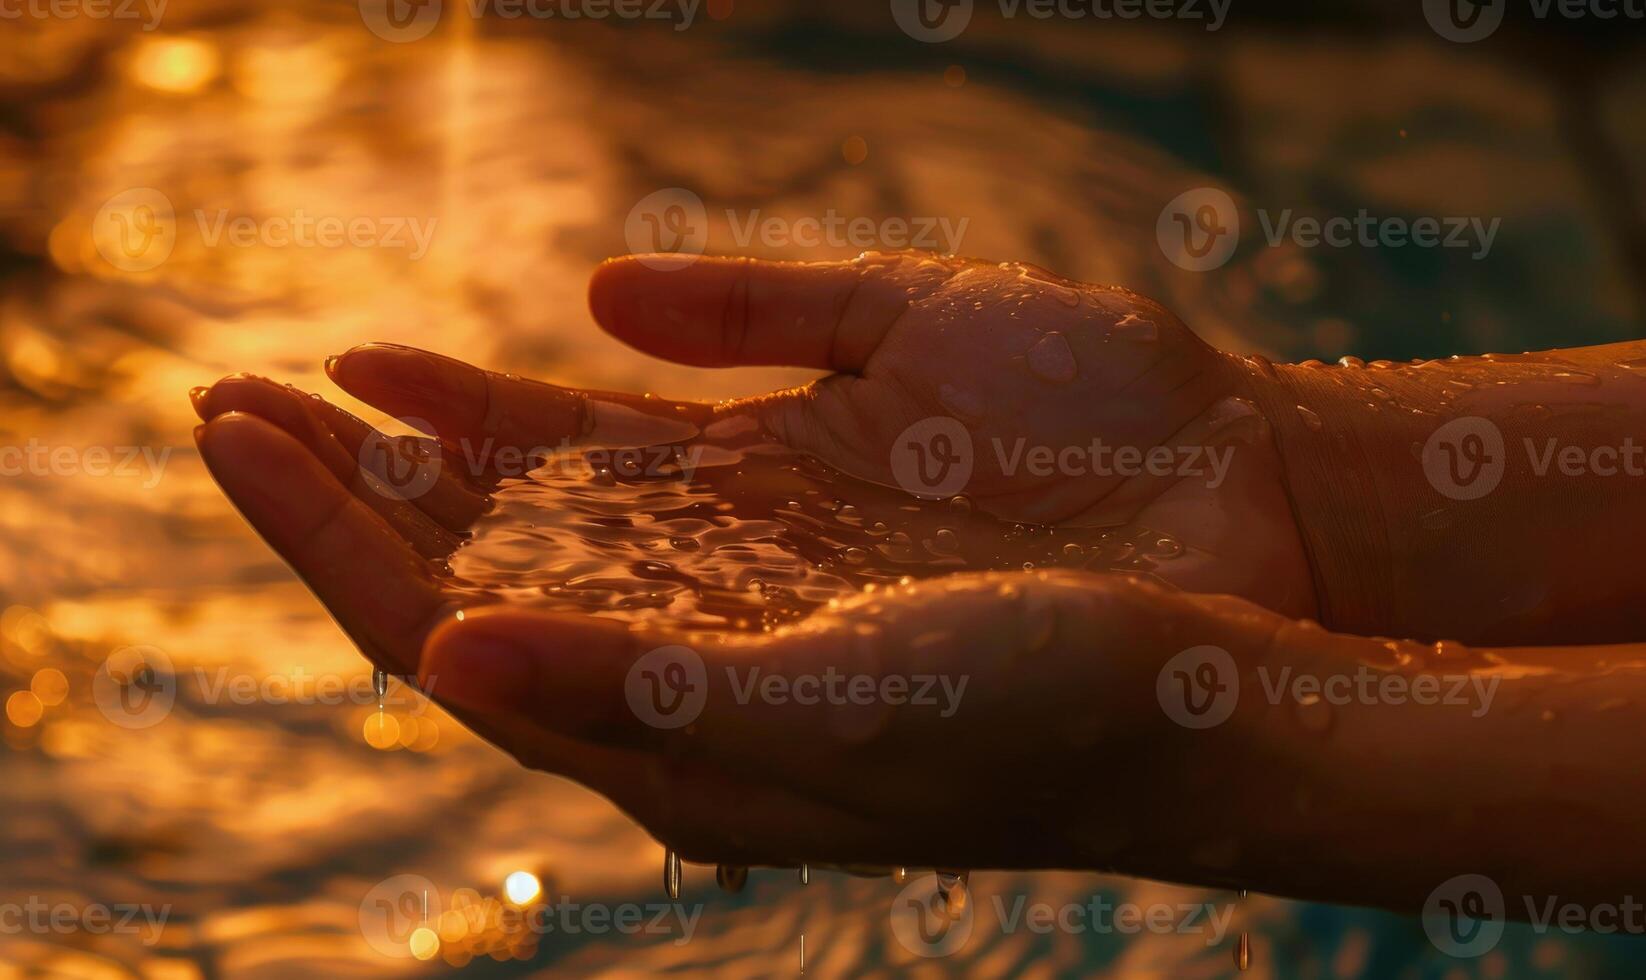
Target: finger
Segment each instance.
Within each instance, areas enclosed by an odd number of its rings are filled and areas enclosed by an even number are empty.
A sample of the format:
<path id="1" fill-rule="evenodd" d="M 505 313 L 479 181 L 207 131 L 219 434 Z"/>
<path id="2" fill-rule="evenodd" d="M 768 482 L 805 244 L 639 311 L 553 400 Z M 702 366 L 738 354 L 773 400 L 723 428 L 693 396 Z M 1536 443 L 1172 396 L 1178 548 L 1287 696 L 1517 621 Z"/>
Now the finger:
<path id="1" fill-rule="evenodd" d="M 795 629 L 767 637 L 689 637 L 519 609 L 505 610 L 447 625 L 431 638 L 425 663 L 447 664 L 446 673 L 464 672 L 468 686 L 450 694 L 500 711 L 537 711 L 554 730 L 603 744 L 644 748 L 674 759 L 707 760 L 788 786 L 800 794 L 868 806 L 897 805 L 896 794 L 927 792 L 925 780 L 905 781 L 871 802 L 859 798 L 868 771 L 919 759 L 926 775 L 964 779 L 968 766 L 1030 772 L 1017 761 L 1024 757 L 1050 758 L 1052 744 L 1089 723 L 1098 691 L 1152 684 L 1153 668 L 1135 659 L 1090 657 L 1081 647 L 1097 635 L 1119 650 L 1154 643 L 1167 618 L 1146 603 L 1096 610 L 1089 576 L 966 576 L 853 599 Z M 1160 725 L 1164 718 L 1136 709 L 1153 701 L 1131 699 L 1098 713 L 1109 731 Z M 1133 589 L 1151 601 L 1165 590 Z"/>
<path id="2" fill-rule="evenodd" d="M 549 723 L 700 765 L 706 763 L 893 826 L 917 826 L 904 840 L 902 864 L 1016 866 L 1047 862 L 1207 884 L 1240 884 L 1269 893 L 1414 907 L 1449 876 L 1472 872 L 1492 873 L 1513 905 L 1523 896 L 1576 893 L 1598 902 L 1617 902 L 1646 869 L 1618 858 L 1615 845 L 1646 800 L 1646 763 L 1608 749 L 1638 727 L 1646 697 L 1646 651 L 1642 647 L 1468 650 L 1336 635 L 1229 597 L 1193 596 L 1108 576 L 959 576 L 853 612 L 851 633 L 873 624 L 880 664 L 843 655 L 851 642 L 833 622 L 820 625 L 821 648 L 808 648 L 806 635 L 743 643 L 697 644 L 708 696 L 689 726 L 660 728 L 635 714 L 624 689 L 658 635 L 602 626 L 566 636 L 560 624 L 539 623 L 535 635 L 499 616 L 484 633 L 496 656 L 541 664 L 509 679 Z M 940 721 L 905 704 L 865 728 L 838 728 L 839 705 L 774 699 L 757 683 L 743 702 L 723 697 L 719 670 L 751 666 L 787 678 L 819 670 L 963 673 L 971 679 L 959 711 Z M 431 642 L 431 658 L 451 657 L 482 636 L 456 628 Z M 962 806 L 949 820 L 927 820 L 947 793 Z M 900 622 L 939 633 L 924 643 L 897 627 Z M 1566 833 L 1552 846 L 1546 828 L 1558 813 Z"/>
<path id="3" fill-rule="evenodd" d="M 491 471 L 501 449 L 540 456 L 575 445 L 618 447 L 680 442 L 694 435 L 713 415 L 713 406 L 620 393 L 577 390 L 490 372 L 435 353 L 394 345 L 368 343 L 327 361 L 327 372 L 338 385 L 369 404 L 414 425 L 425 425 L 461 454 L 458 461 L 469 470 Z"/>
<path id="4" fill-rule="evenodd" d="M 373 455 L 387 450 L 413 461 L 414 436 L 388 436 L 320 397 L 249 374 L 235 374 L 210 386 L 188 392 L 203 423 L 227 412 L 246 412 L 270 420 L 313 451 L 338 480 L 398 528 L 407 529 L 407 537 L 418 542 L 428 539 L 439 548 L 417 548 L 427 556 L 451 552 L 458 539 L 491 504 L 485 492 L 465 482 L 448 466 L 436 466 L 433 478 L 419 480 L 415 492 L 400 492 L 368 477 L 380 463 Z M 438 534 L 441 528 L 452 534 Z"/>
<path id="5" fill-rule="evenodd" d="M 454 603 L 425 559 L 379 514 L 344 487 L 310 449 L 280 427 L 255 415 L 230 411 L 195 429 L 201 456 L 213 476 L 251 525 L 306 583 L 376 665 L 395 674 L 415 674 L 423 636 Z"/>
<path id="6" fill-rule="evenodd" d="M 697 258 L 683 267 L 662 268 L 648 256 L 631 256 L 605 261 L 592 275 L 589 291 L 590 309 L 602 327 L 631 346 L 669 360 L 698 366 L 782 365 L 861 373 L 887 333 L 912 303 L 930 296 L 965 266 L 964 260 L 911 254 L 869 254 L 850 261 L 803 263 L 716 257 Z"/>
<path id="7" fill-rule="evenodd" d="M 211 386 L 190 391 L 197 412 L 204 422 L 228 412 L 245 412 L 274 423 L 307 447 L 348 490 L 381 515 L 425 557 L 447 557 L 457 548 L 462 534 L 488 505 L 486 496 L 443 470 L 431 481 L 418 481 L 415 492 L 398 492 L 385 482 L 369 479 L 361 456 L 379 446 L 388 452 L 394 441 L 347 413 L 315 397 L 257 376 L 238 375 L 225 378 Z"/>

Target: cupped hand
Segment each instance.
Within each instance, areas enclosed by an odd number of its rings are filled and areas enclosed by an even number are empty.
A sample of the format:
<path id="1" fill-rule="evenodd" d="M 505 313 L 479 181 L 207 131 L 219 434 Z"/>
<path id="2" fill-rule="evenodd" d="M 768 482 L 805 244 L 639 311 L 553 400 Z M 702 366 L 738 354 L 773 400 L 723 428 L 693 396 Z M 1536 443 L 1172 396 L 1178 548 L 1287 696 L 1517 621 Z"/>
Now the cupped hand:
<path id="1" fill-rule="evenodd" d="M 591 307 L 603 327 L 641 350 L 699 366 L 792 364 L 834 372 L 809 386 L 715 406 L 554 387 L 407 348 L 368 344 L 327 364 L 338 385 L 391 415 L 417 419 L 448 448 L 442 467 L 420 467 L 428 447 L 413 438 L 388 437 L 325 401 L 257 377 L 233 376 L 194 393 L 201 455 L 227 494 L 379 668 L 422 677 L 432 696 L 527 765 L 567 775 L 603 792 L 689 859 L 735 863 L 1008 867 L 1118 867 L 1175 878 L 1235 878 L 1156 842 L 1204 831 L 1206 812 L 1109 808 L 1109 798 L 1238 800 L 1242 725 L 1191 743 L 1155 697 L 1160 665 L 1185 646 L 1210 643 L 1261 651 L 1288 616 L 1314 613 L 1309 576 L 1264 420 L 1244 401 L 1241 365 L 1197 340 L 1172 314 L 1128 291 L 1074 283 L 1026 266 L 903 254 L 808 265 L 704 258 L 684 265 L 635 257 L 603 264 L 590 284 Z M 1201 599 L 1133 577 L 1073 571 L 1000 573 L 976 570 L 858 595 L 777 632 L 749 635 L 695 633 L 497 604 L 451 580 L 444 565 L 486 507 L 508 450 L 626 444 L 662 425 L 686 435 L 744 422 L 853 476 L 920 494 L 962 494 L 1000 520 L 1169 534 L 1185 551 L 1154 576 L 1187 591 L 1243 595 L 1254 601 Z M 923 440 L 959 427 L 972 450 L 960 485 L 928 486 L 920 466 L 957 447 Z M 1111 450 L 1168 448 L 1172 469 L 1137 470 L 1090 452 L 1095 437 Z M 686 724 L 658 714 L 676 695 L 703 691 Z M 417 492 L 394 492 L 373 460 L 402 464 Z M 1050 471 L 1027 463 L 1035 449 L 1077 447 Z M 1185 460 L 1230 449 L 1219 479 Z M 760 686 L 773 676 L 787 685 L 781 698 Z"/>

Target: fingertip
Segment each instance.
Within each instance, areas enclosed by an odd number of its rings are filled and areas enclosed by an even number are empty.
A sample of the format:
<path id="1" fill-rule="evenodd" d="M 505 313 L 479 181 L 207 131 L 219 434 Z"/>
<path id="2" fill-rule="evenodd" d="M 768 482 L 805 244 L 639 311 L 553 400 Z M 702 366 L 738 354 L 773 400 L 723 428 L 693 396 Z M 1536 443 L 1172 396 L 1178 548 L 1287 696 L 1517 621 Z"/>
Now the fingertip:
<path id="1" fill-rule="evenodd" d="M 626 624 L 577 614 L 540 612 L 502 607 L 484 607 L 463 611 L 439 624 L 425 641 L 418 672 L 421 684 L 439 699 L 472 709 L 529 711 L 544 726 L 569 734 L 583 734 L 608 727 L 612 706 L 624 704 L 622 685 L 638 643 Z"/>
<path id="2" fill-rule="evenodd" d="M 452 421 L 460 427 L 473 424 L 484 414 L 488 401 L 488 384 L 485 371 L 460 361 L 417 348 L 385 343 L 367 343 L 327 359 L 326 373 L 337 385 L 362 400 L 397 417 L 411 416 L 424 421 Z"/>

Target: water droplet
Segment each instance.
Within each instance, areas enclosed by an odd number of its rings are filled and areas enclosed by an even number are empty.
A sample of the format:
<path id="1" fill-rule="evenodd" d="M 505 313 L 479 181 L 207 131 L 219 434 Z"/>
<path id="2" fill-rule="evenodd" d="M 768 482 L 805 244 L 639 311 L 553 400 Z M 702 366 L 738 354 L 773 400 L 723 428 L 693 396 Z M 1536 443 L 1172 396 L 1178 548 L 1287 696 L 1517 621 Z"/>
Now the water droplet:
<path id="1" fill-rule="evenodd" d="M 681 885 L 681 865 L 679 856 L 673 849 L 667 849 L 665 853 L 663 876 L 665 893 L 671 900 L 679 898 Z"/>
<path id="2" fill-rule="evenodd" d="M 670 545 L 676 550 L 686 552 L 698 551 L 701 547 L 701 542 L 695 538 L 688 536 L 672 536 L 669 540 Z"/>
<path id="3" fill-rule="evenodd" d="M 1298 697 L 1294 705 L 1294 714 L 1303 730 L 1314 734 L 1325 734 L 1332 726 L 1334 717 L 1331 705 L 1318 694 L 1310 693 Z"/>
<path id="4" fill-rule="evenodd" d="M 374 669 L 373 674 L 373 689 L 381 707 L 387 692 L 389 678 L 387 672 L 381 669 Z"/>
<path id="5" fill-rule="evenodd" d="M 942 903 L 946 912 L 952 920 L 963 914 L 969 897 L 968 888 L 969 872 L 959 871 L 934 871 L 937 881 L 937 897 Z"/>
<path id="6" fill-rule="evenodd" d="M 729 865 L 717 865 L 716 874 L 717 885 L 724 891 L 731 894 L 736 894 L 743 890 L 747 882 L 748 870 L 747 866 Z"/>
<path id="7" fill-rule="evenodd" d="M 1054 331 L 1046 334 L 1027 351 L 1026 362 L 1032 374 L 1045 381 L 1058 384 L 1066 383 L 1076 378 L 1078 367 L 1074 354 L 1067 341 L 1061 333 Z"/>
<path id="8" fill-rule="evenodd" d="M 891 877 L 893 882 L 900 885 L 906 883 L 909 877 L 908 869 L 905 867 L 897 867 L 892 872 Z"/>
<path id="9" fill-rule="evenodd" d="M 970 514 L 973 508 L 970 499 L 962 495 L 957 495 L 947 500 L 947 506 L 951 512 L 960 515 Z"/>
<path id="10" fill-rule="evenodd" d="M 1323 423 L 1317 413 L 1310 409 L 1301 405 L 1294 406 L 1298 414 L 1303 421 L 1306 427 L 1313 431 L 1321 431 L 1323 427 Z"/>
<path id="11" fill-rule="evenodd" d="M 867 551 L 862 548 L 856 547 L 848 547 L 841 554 L 842 559 L 849 564 L 863 564 L 868 561 L 869 555 Z"/>
<path id="12" fill-rule="evenodd" d="M 1234 952 L 1234 963 L 1239 971 L 1248 971 L 1251 965 L 1251 946 L 1249 933 L 1243 931 L 1239 937 Z"/>
<path id="13" fill-rule="evenodd" d="M 953 530 L 946 528 L 941 528 L 934 535 L 932 542 L 932 549 L 941 554 L 955 554 L 959 549 L 959 543 L 957 535 Z"/>
<path id="14" fill-rule="evenodd" d="M 1358 357 L 1346 355 L 1338 359 L 1337 364 L 1342 367 L 1351 368 L 1363 368 L 1366 366 L 1364 360 Z"/>
<path id="15" fill-rule="evenodd" d="M 1152 341 L 1158 338 L 1158 327 L 1155 322 L 1138 316 L 1134 313 L 1128 313 L 1114 324 L 1113 334 L 1126 340 L 1145 341 Z"/>
<path id="16" fill-rule="evenodd" d="M 799 881 L 802 886 L 809 885 L 809 864 L 802 863 L 799 868 Z"/>

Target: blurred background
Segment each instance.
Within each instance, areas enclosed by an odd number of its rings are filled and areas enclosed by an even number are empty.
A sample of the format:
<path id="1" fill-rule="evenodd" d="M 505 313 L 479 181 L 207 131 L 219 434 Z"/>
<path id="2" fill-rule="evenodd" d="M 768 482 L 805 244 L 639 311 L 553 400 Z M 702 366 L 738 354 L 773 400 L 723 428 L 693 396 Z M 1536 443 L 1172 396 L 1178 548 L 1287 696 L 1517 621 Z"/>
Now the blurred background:
<path id="1" fill-rule="evenodd" d="M 1108 3 L 666 0 L 359 0 L 5 0 L 0 3 L 0 425 L 0 977 L 779 976 L 807 976 L 1219 977 L 1236 974 L 1235 935 L 1006 930 L 993 901 L 1232 904 L 1234 895 L 1089 874 L 975 874 L 973 935 L 952 954 L 927 958 L 898 941 L 888 915 L 899 887 L 883 879 L 755 870 L 741 895 L 716 890 L 711 868 L 687 867 L 681 901 L 695 928 L 532 933 L 510 923 L 560 899 L 612 908 L 661 904 L 662 849 L 603 800 L 561 779 L 529 772 L 399 689 L 378 709 L 363 662 L 320 608 L 221 498 L 194 454 L 187 389 L 235 371 L 260 372 L 352 404 L 323 379 L 321 359 L 364 340 L 400 341 L 556 382 L 697 397 L 740 395 L 805 378 L 791 371 L 693 371 L 652 361 L 601 336 L 582 299 L 591 265 L 609 255 L 674 246 L 779 257 L 837 257 L 906 245 L 1037 263 L 1071 277 L 1125 285 L 1162 300 L 1214 345 L 1281 358 L 1409 358 L 1601 343 L 1639 337 L 1646 304 L 1646 22 L 1538 13 L 1535 4 L 1352 0 L 1327 5 L 1228 0 L 1217 23 L 1210 0 L 1166 2 L 1170 16 L 1100 17 Z M 1646 940 L 1509 931 L 1486 956 L 1458 961 L 1435 950 L 1415 916 L 1250 896 L 1238 906 L 1257 977 L 1605 977 L 1646 955 Z M 1453 246 L 1309 246 L 1265 229 L 1289 215 L 1421 219 L 1496 231 Z M 1229 231 L 1229 213 L 1199 210 L 1215 191 L 1229 195 L 1241 229 L 1203 271 L 1170 244 L 1175 200 L 1200 232 Z M 108 681 L 118 665 L 147 664 L 135 696 Z M 93 909 L 134 910 L 129 929 L 97 928 Z M 27 908 L 65 908 L 63 928 L 32 925 Z"/>

